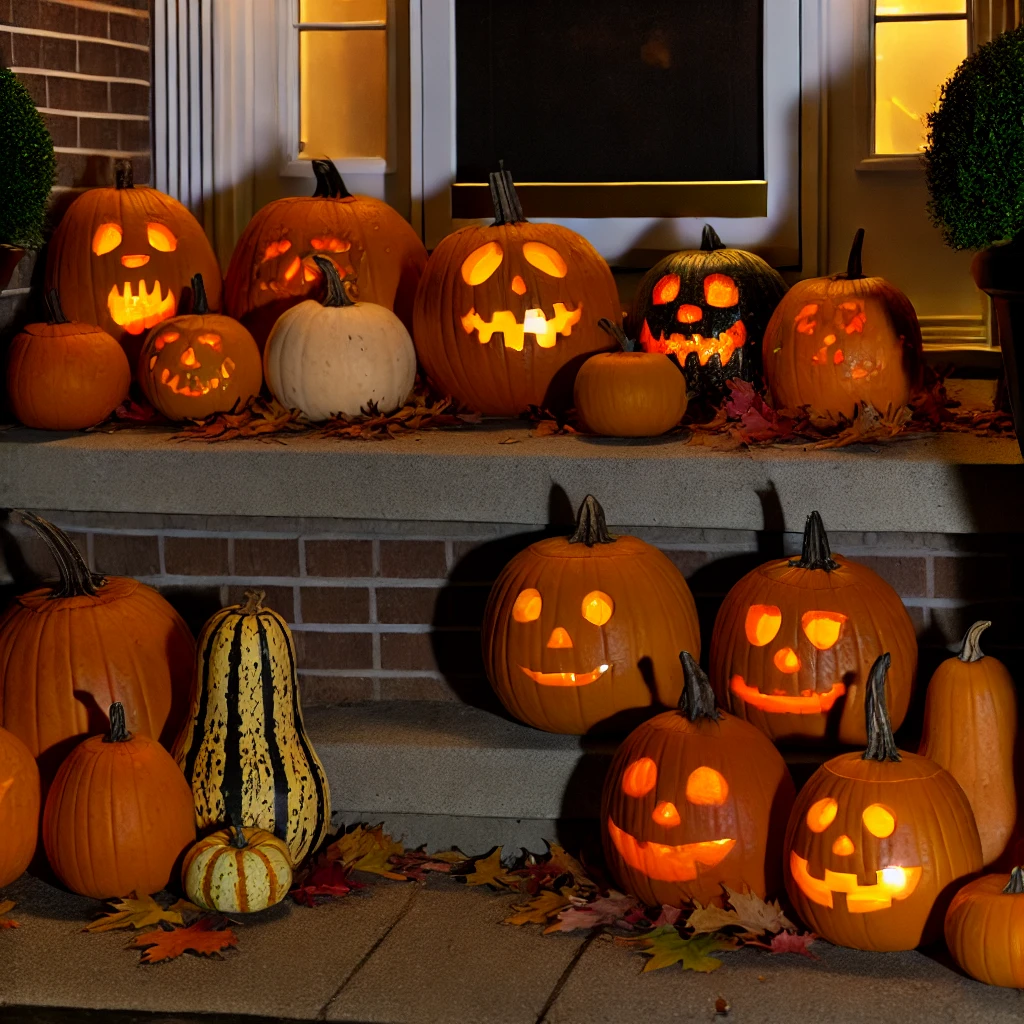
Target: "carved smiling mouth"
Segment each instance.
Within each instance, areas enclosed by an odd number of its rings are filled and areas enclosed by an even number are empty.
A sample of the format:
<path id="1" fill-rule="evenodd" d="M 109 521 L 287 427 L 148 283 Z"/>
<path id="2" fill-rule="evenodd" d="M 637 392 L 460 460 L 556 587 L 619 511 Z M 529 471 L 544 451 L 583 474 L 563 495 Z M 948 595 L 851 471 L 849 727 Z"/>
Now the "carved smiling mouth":
<path id="1" fill-rule="evenodd" d="M 641 843 L 628 833 L 616 826 L 610 816 L 607 822 L 609 834 L 618 853 L 629 866 L 655 880 L 669 882 L 686 882 L 696 879 L 700 867 L 712 868 L 719 864 L 735 846 L 736 839 L 724 839 L 677 845 L 666 845 L 648 841 Z"/>
<path id="2" fill-rule="evenodd" d="M 734 675 L 730 683 L 730 690 L 745 703 L 769 713 L 807 714 L 816 714 L 830 711 L 837 700 L 846 693 L 846 685 L 838 681 L 826 692 L 806 691 L 798 696 L 779 694 L 768 694 L 748 685 L 740 675 Z"/>
<path id="3" fill-rule="evenodd" d="M 610 666 L 606 664 L 598 667 L 586 673 L 564 672 L 556 672 L 546 673 L 529 669 L 521 665 L 521 669 L 531 680 L 540 685 L 570 687 L 587 685 L 594 682 L 604 674 Z"/>
<path id="4" fill-rule="evenodd" d="M 528 309 L 521 325 L 510 310 L 496 311 L 490 321 L 484 321 L 473 307 L 460 319 L 467 334 L 471 334 L 476 330 L 479 342 L 486 345 L 495 333 L 502 333 L 505 347 L 517 351 L 523 351 L 526 334 L 534 334 L 538 347 L 551 348 L 556 345 L 558 335 L 569 336 L 574 325 L 582 318 L 582 307 L 568 311 L 563 303 L 557 301 L 553 306 L 553 316 L 548 320 L 541 309 Z"/>
<path id="5" fill-rule="evenodd" d="M 824 870 L 824 880 L 818 879 L 810 874 L 807 860 L 799 856 L 794 850 L 790 853 L 790 865 L 793 878 L 801 890 L 810 900 L 829 909 L 833 908 L 833 894 L 839 892 L 846 894 L 847 910 L 851 913 L 866 913 L 891 907 L 893 900 L 904 900 L 914 892 L 922 876 L 922 867 L 887 867 L 876 871 L 876 883 L 864 886 L 858 882 L 856 874 Z"/>
<path id="6" fill-rule="evenodd" d="M 642 325 L 639 342 L 644 351 L 674 354 L 683 362 L 690 352 L 696 352 L 700 366 L 706 365 L 712 356 L 717 354 L 723 367 L 728 363 L 735 351 L 745 345 L 747 334 L 743 321 L 738 321 L 716 337 L 705 337 L 698 333 L 688 335 L 672 333 L 666 339 L 663 330 L 656 339 L 645 320 Z"/>
<path id="7" fill-rule="evenodd" d="M 119 293 L 116 285 L 111 288 L 107 301 L 108 311 L 114 323 L 132 335 L 140 334 L 175 314 L 176 306 L 174 292 L 169 289 L 165 297 L 162 292 L 159 280 L 153 282 L 152 290 L 147 291 L 145 279 L 138 282 L 138 293 L 133 293 L 131 284 L 126 282 L 123 288 L 123 294 Z"/>

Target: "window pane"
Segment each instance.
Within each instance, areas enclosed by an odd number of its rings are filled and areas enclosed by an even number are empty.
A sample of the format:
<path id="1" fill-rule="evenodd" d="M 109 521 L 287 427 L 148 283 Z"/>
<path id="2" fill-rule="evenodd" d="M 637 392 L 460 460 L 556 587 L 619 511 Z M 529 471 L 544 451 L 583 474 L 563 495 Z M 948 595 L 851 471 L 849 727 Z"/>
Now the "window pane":
<path id="1" fill-rule="evenodd" d="M 881 154 L 914 153 L 923 150 L 926 137 L 925 115 L 934 108 L 939 98 L 941 86 L 967 54 L 967 20 L 931 22 L 881 22 L 875 26 L 875 152 Z"/>
<path id="2" fill-rule="evenodd" d="M 299 21 L 319 23 L 357 21 L 386 20 L 387 10 L 387 0 L 299 0 Z"/>
<path id="3" fill-rule="evenodd" d="M 967 0 L 876 0 L 876 15 L 880 16 L 934 14 L 967 14 Z"/>
<path id="4" fill-rule="evenodd" d="M 386 158 L 388 112 L 387 91 L 387 31 L 300 31 L 300 154 L 305 159 L 328 157 L 334 159 L 375 157 Z"/>

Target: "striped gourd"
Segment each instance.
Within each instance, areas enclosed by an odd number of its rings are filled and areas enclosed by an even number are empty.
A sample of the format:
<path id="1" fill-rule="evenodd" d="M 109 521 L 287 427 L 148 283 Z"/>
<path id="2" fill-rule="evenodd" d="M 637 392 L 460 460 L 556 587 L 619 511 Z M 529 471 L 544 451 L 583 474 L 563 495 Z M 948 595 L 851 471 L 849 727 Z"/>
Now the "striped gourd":
<path id="1" fill-rule="evenodd" d="M 216 613 L 205 626 L 197 648 L 197 665 L 192 710 L 175 746 L 175 756 L 192 788 L 198 828 L 227 824 L 267 829 L 285 841 L 296 866 L 320 845 L 327 833 L 331 816 L 328 780 L 304 730 L 295 675 L 295 654 L 292 636 L 282 616 L 262 606 L 263 592 L 248 592 L 245 606 L 231 606 Z"/>
<path id="2" fill-rule="evenodd" d="M 182 868 L 182 881 L 188 899 L 200 908 L 228 913 L 257 912 L 279 903 L 291 888 L 292 868 L 287 847 L 283 841 L 265 830 L 253 828 L 234 829 L 218 831 L 200 840 L 186 854 Z"/>

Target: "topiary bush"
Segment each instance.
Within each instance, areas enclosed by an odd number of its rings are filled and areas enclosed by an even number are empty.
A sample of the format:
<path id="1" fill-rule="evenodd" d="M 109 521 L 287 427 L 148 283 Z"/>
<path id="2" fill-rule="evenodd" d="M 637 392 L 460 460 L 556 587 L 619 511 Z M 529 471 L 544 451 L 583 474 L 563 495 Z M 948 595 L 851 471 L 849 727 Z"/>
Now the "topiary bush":
<path id="1" fill-rule="evenodd" d="M 31 248 L 40 247 L 46 208 L 55 174 L 55 159 L 51 137 L 27 90 L 10 70 L 0 67 L 0 244 Z"/>
<path id="2" fill-rule="evenodd" d="M 942 230 L 946 243 L 954 249 L 982 249 L 998 241 L 1010 239 L 1024 228 L 1024 26 L 1003 34 L 965 59 L 943 87 L 938 108 L 928 116 L 929 137 L 924 156 L 930 199 L 928 209 L 934 223 Z"/>

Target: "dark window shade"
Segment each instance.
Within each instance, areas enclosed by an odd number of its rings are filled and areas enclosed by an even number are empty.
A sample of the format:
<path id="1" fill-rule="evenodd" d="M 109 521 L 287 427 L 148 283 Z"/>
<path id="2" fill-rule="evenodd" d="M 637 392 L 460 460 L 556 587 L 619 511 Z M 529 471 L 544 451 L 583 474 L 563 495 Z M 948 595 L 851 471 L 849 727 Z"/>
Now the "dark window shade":
<path id="1" fill-rule="evenodd" d="M 502 158 L 517 180 L 558 182 L 747 180 L 763 178 L 763 0 L 456 0 L 457 181 L 480 183 Z"/>

